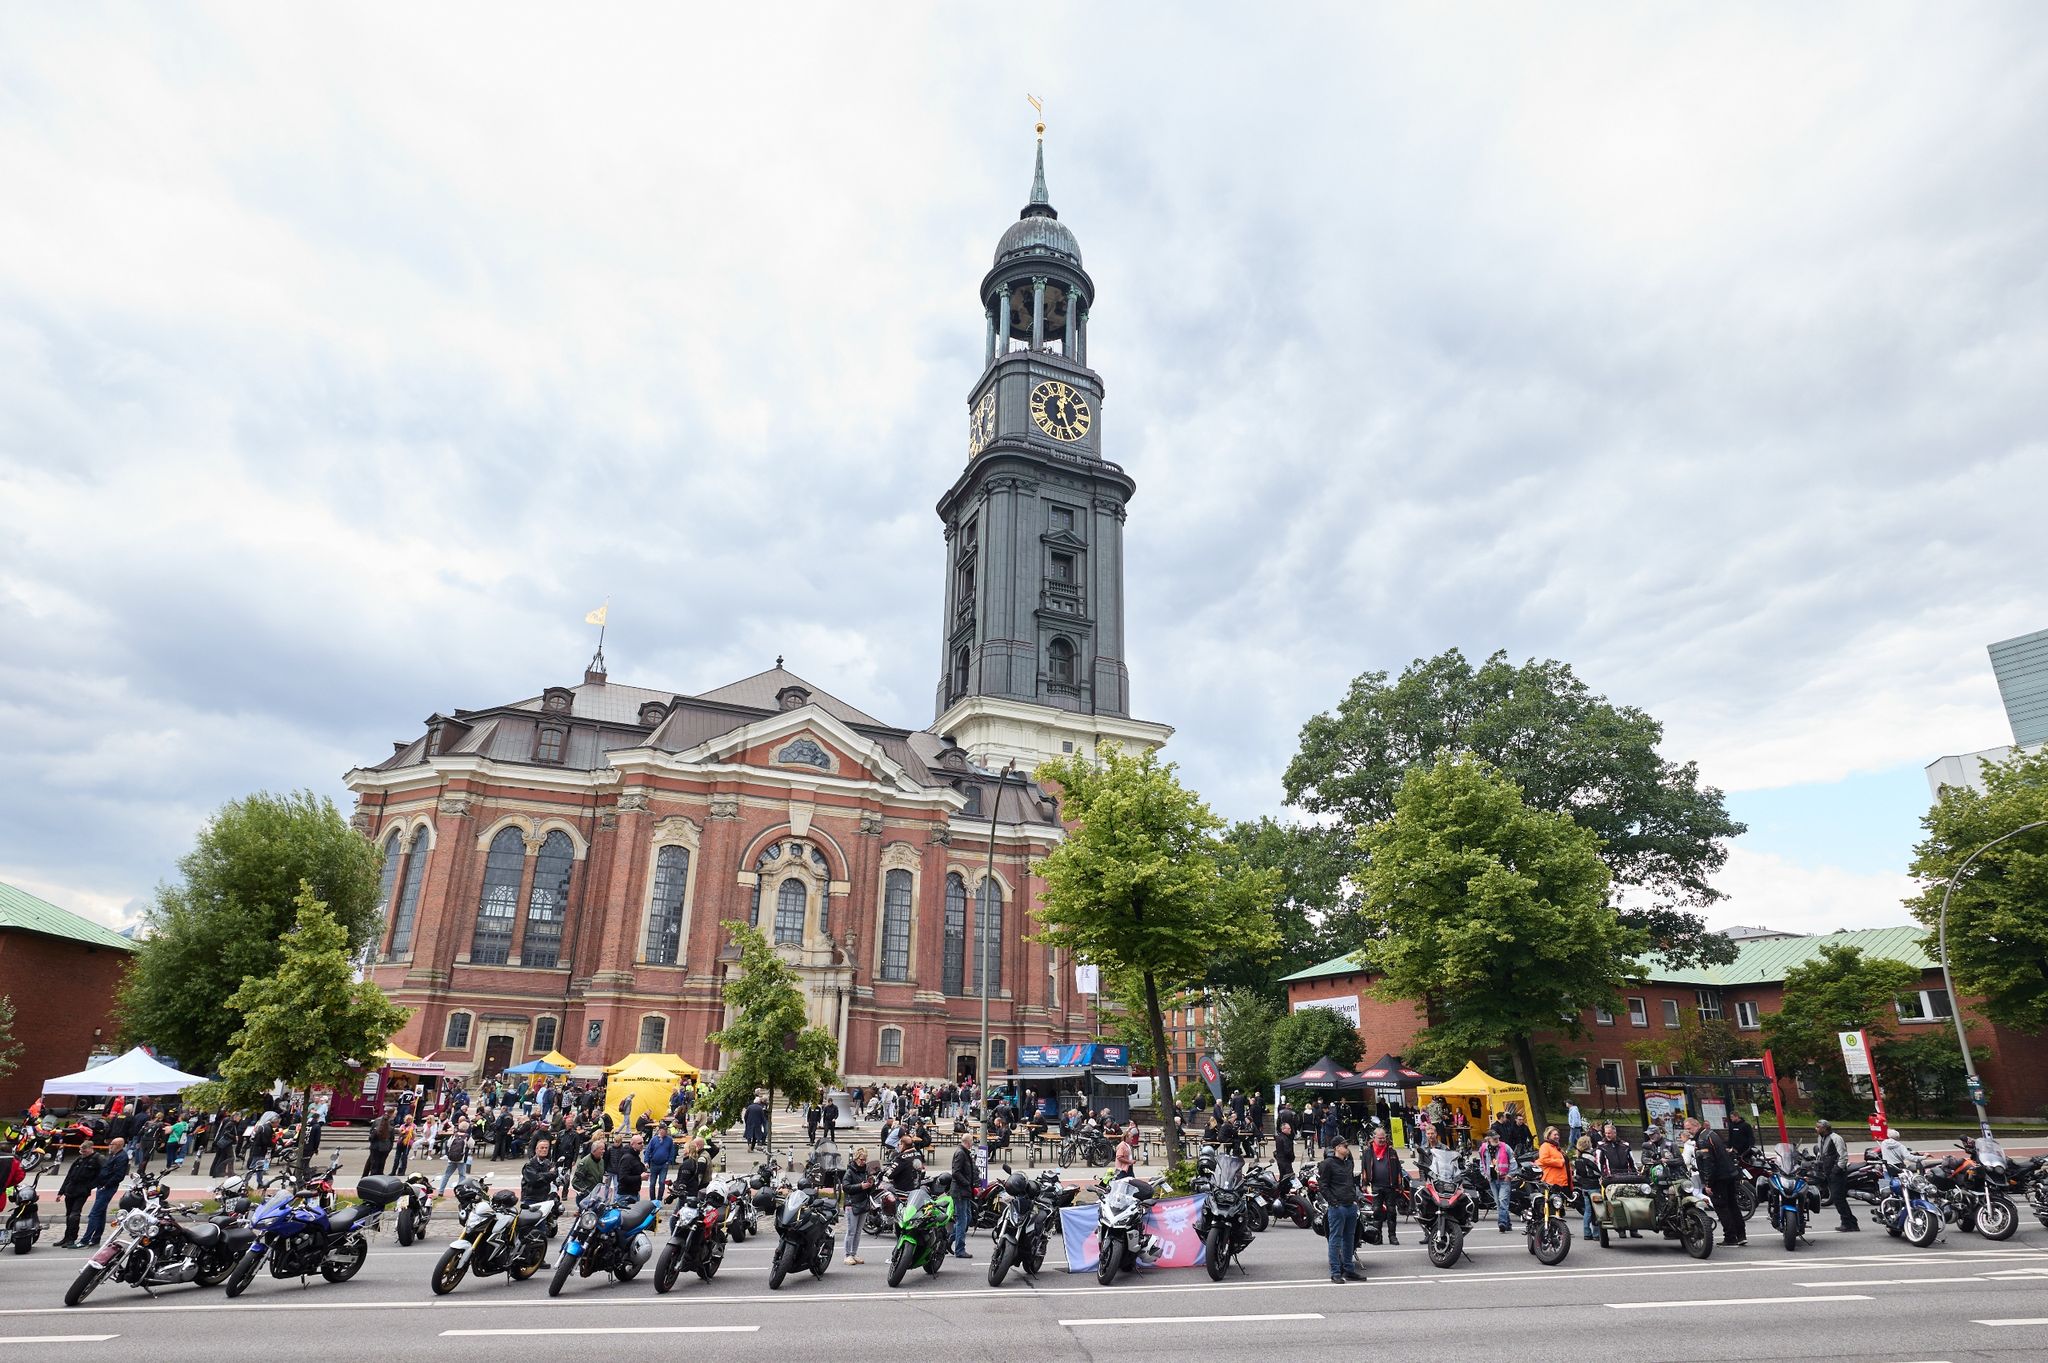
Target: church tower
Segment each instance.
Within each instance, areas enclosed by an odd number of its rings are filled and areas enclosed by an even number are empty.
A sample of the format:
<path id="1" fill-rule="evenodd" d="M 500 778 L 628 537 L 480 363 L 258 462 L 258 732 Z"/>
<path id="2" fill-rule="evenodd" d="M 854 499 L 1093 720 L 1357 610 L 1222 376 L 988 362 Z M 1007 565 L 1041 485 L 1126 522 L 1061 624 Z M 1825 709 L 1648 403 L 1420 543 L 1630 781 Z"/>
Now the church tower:
<path id="1" fill-rule="evenodd" d="M 979 286 L 986 323 L 984 369 L 968 394 L 967 466 L 936 507 L 945 528 L 947 571 L 935 732 L 950 736 L 986 767 L 1015 761 L 1021 769 L 1110 740 L 1131 751 L 1162 746 L 1172 727 L 1131 718 L 1125 648 L 1123 530 L 1135 480 L 1103 456 L 1103 380 L 1088 364 L 1088 322 L 1096 291 L 1073 232 L 1059 220 L 1047 194 L 1041 124 L 1030 200 L 997 244 L 994 266 Z"/>

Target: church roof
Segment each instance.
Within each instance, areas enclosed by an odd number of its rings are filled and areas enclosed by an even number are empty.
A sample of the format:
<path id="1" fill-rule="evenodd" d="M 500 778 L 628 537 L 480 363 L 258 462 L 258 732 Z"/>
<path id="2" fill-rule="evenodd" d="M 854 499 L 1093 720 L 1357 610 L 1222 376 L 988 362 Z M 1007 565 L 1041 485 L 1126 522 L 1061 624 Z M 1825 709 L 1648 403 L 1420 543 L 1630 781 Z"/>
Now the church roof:
<path id="1" fill-rule="evenodd" d="M 775 667 L 700 695 L 698 699 L 721 702 L 766 710 L 780 710 L 779 694 L 791 686 L 799 687 L 808 693 L 810 701 L 843 722 L 856 726 L 891 727 L 822 690 L 785 669 L 779 664 Z"/>

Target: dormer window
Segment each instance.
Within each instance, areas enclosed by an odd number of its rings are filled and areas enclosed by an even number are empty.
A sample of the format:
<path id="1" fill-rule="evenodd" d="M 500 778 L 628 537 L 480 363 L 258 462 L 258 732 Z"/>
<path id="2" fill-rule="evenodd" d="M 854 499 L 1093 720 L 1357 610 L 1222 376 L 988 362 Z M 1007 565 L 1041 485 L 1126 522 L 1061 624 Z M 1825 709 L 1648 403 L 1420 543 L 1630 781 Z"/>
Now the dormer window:
<path id="1" fill-rule="evenodd" d="M 439 755 L 442 739 L 443 730 L 441 725 L 437 724 L 430 727 L 427 737 L 425 755 L 430 758 Z"/>
<path id="2" fill-rule="evenodd" d="M 569 687 L 548 687 L 544 693 L 543 708 L 545 712 L 553 714 L 568 714 L 573 707 L 574 693 Z"/>
<path id="3" fill-rule="evenodd" d="M 545 764 L 561 764 L 564 758 L 566 731 L 560 727 L 544 726 L 538 731 L 533 760 Z"/>
<path id="4" fill-rule="evenodd" d="M 642 726 L 655 727 L 662 723 L 667 714 L 667 708 L 662 702 L 646 702 L 639 709 L 639 722 Z"/>
<path id="5" fill-rule="evenodd" d="M 800 708 L 810 702 L 810 692 L 801 686 L 791 685 L 783 688 L 776 694 L 780 710 L 788 711 Z"/>

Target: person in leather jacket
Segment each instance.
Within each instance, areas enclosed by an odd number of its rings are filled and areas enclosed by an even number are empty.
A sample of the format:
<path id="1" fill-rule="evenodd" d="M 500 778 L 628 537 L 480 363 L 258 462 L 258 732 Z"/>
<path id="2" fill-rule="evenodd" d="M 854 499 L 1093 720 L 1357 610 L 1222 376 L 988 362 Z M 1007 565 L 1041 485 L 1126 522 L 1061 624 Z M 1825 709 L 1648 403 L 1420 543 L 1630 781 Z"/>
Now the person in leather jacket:
<path id="1" fill-rule="evenodd" d="M 1398 1244 L 1398 1207 L 1399 1193 L 1405 1179 L 1398 1152 L 1392 1147 L 1385 1128 L 1374 1128 L 1370 1145 L 1365 1149 L 1361 1181 L 1371 1188 L 1373 1195 L 1373 1217 L 1376 1225 L 1383 1225 L 1387 1245 Z"/>
<path id="2" fill-rule="evenodd" d="M 549 1139 L 543 1136 L 535 1139 L 532 1156 L 521 1167 L 521 1200 L 528 1203 L 539 1202 L 552 1196 L 558 1174 Z"/>
<path id="3" fill-rule="evenodd" d="M 719 1149 L 714 1141 L 708 1145 L 702 1138 L 692 1137 L 684 1143 L 682 1157 L 677 1162 L 670 1186 L 674 1196 L 692 1195 L 701 1192 L 709 1185 L 711 1174 L 710 1162 Z"/>
<path id="4" fill-rule="evenodd" d="M 859 1255 L 861 1230 L 866 1214 L 873 1207 L 873 1195 L 879 1182 L 878 1172 L 868 1158 L 868 1151 L 863 1147 L 855 1149 L 842 1178 L 842 1190 L 846 1212 L 843 1256 L 847 1265 L 857 1265 L 863 1262 Z"/>

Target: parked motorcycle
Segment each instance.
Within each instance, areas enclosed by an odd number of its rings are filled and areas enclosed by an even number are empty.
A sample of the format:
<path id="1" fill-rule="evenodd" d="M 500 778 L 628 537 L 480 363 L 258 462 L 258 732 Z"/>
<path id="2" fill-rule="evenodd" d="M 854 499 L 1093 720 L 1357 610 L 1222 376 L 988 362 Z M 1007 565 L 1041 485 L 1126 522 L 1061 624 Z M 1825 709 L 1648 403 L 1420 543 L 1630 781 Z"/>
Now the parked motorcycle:
<path id="1" fill-rule="evenodd" d="M 1158 1241 L 1145 1230 L 1144 1223 L 1156 1195 L 1153 1186 L 1132 1176 L 1113 1180 L 1098 1205 L 1098 1282 L 1104 1286 L 1112 1285 L 1118 1273 L 1142 1260 L 1156 1260 L 1161 1247 Z"/>
<path id="2" fill-rule="evenodd" d="M 761 1180 L 740 1175 L 733 1175 L 726 1180 L 722 1189 L 727 1208 L 725 1227 L 732 1244 L 743 1243 L 750 1235 L 759 1233 L 759 1215 L 751 1200 Z"/>
<path id="3" fill-rule="evenodd" d="M 359 1272 L 367 1258 L 369 1245 L 366 1232 L 375 1232 L 382 1212 L 404 1195 L 403 1181 L 387 1175 L 367 1176 L 356 1184 L 357 1205 L 339 1209 L 333 1207 L 332 1177 L 341 1162 L 337 1155 L 325 1174 L 295 1188 L 277 1192 L 250 1216 L 253 1236 L 224 1281 L 228 1297 L 241 1296 L 267 1260 L 273 1278 L 308 1277 L 316 1272 L 331 1284 L 345 1282 Z"/>
<path id="4" fill-rule="evenodd" d="M 1280 1208 L 1298 1229 L 1309 1229 L 1314 1219 L 1315 1210 L 1310 1181 L 1298 1176 L 1291 1176 L 1280 1193 Z"/>
<path id="5" fill-rule="evenodd" d="M 871 1207 L 863 1220 L 863 1235 L 879 1237 L 894 1227 L 902 1205 L 909 1193 L 897 1186 L 897 1180 L 902 1170 L 909 1169 L 916 1177 L 908 1182 L 912 1192 L 924 1179 L 924 1161 L 915 1154 L 893 1158 L 885 1169 Z"/>
<path id="6" fill-rule="evenodd" d="M 11 1147 L 11 1153 L 26 1173 L 32 1174 L 57 1151 L 57 1133 L 34 1125 L 24 1127 L 15 1134 Z"/>
<path id="7" fill-rule="evenodd" d="M 1264 1233 L 1275 1218 L 1287 1214 L 1276 1175 L 1264 1164 L 1252 1163 L 1247 1165 L 1244 1176 L 1244 1186 L 1248 1203 L 1248 1222 L 1254 1234 Z"/>
<path id="8" fill-rule="evenodd" d="M 785 1195 L 775 1215 L 779 1240 L 772 1262 L 769 1280 L 771 1290 L 780 1288 L 788 1275 L 807 1269 L 816 1277 L 822 1278 L 830 1266 L 834 1245 L 834 1229 L 840 1217 L 840 1208 L 805 1176 Z"/>
<path id="9" fill-rule="evenodd" d="M 1464 1256 L 1464 1238 L 1479 1217 L 1477 1200 L 1463 1181 L 1459 1158 L 1455 1151 L 1438 1145 L 1428 1151 L 1430 1165 L 1414 1199 L 1415 1213 L 1431 1264 L 1441 1269 L 1452 1267 Z"/>
<path id="10" fill-rule="evenodd" d="M 1806 1230 L 1810 1217 L 1821 1209 L 1823 1204 L 1819 1190 L 1813 1183 L 1814 1164 L 1791 1144 L 1781 1143 L 1774 1147 L 1770 1168 L 1769 1194 L 1766 1201 L 1772 1227 L 1782 1234 L 1786 1251 L 1795 1251 Z"/>
<path id="11" fill-rule="evenodd" d="M 1002 1167 L 1007 1177 L 1000 1193 L 1002 1208 L 992 1235 L 988 1281 L 991 1287 L 999 1287 L 1012 1266 L 1021 1266 L 1028 1277 L 1037 1275 L 1048 1249 L 1052 1224 L 1057 1220 L 1059 1196 L 1063 1191 L 1057 1170 L 1045 1170 L 1035 1181 L 1027 1174 L 1012 1171 L 1007 1164 Z"/>
<path id="12" fill-rule="evenodd" d="M 523 1206 L 515 1189 L 488 1190 L 488 1174 L 465 1179 L 458 1187 L 458 1234 L 438 1261 L 430 1282 L 436 1295 L 450 1294 L 468 1273 L 481 1278 L 503 1273 L 512 1281 L 527 1281 L 545 1263 L 549 1238 L 562 1207 L 559 1198 L 550 1197 Z"/>
<path id="13" fill-rule="evenodd" d="M 653 1280 L 657 1293 L 668 1293 L 682 1272 L 694 1272 L 702 1281 L 709 1282 L 720 1268 L 727 1244 L 728 1200 L 719 1192 L 710 1188 L 700 1193 L 677 1194 L 670 1218 L 668 1238 L 656 1259 Z"/>
<path id="14" fill-rule="evenodd" d="M 153 1176 L 140 1176 L 122 1199 L 119 1217 L 105 1241 L 76 1276 L 64 1298 L 66 1307 L 81 1305 L 101 1283 L 109 1279 L 150 1292 L 157 1287 L 188 1282 L 211 1288 L 227 1281 L 237 1266 L 241 1247 L 247 1243 L 247 1231 L 237 1236 L 213 1221 L 183 1221 L 171 1214 L 167 1193 Z"/>
<path id="15" fill-rule="evenodd" d="M 1546 1266 L 1555 1266 L 1569 1255 L 1574 1233 L 1571 1212 L 1575 1198 L 1573 1190 L 1542 1182 L 1539 1177 L 1528 1189 L 1528 1209 L 1524 1218 L 1524 1230 L 1530 1253 Z"/>
<path id="16" fill-rule="evenodd" d="M 14 1186 L 7 1195 L 8 1214 L 0 1235 L 16 1255 L 27 1255 L 41 1236 L 43 1228 L 39 1213 L 40 1197 L 38 1186 L 40 1174 L 34 1174 Z"/>
<path id="17" fill-rule="evenodd" d="M 1196 1180 L 1193 1191 L 1207 1194 L 1196 1220 L 1195 1230 L 1205 1246 L 1205 1267 L 1212 1281 L 1220 1281 L 1230 1265 L 1253 1242 L 1254 1234 L 1250 1221 L 1251 1200 L 1244 1186 L 1244 1160 L 1234 1154 L 1220 1153 L 1213 1156 L 1213 1174 Z"/>
<path id="18" fill-rule="evenodd" d="M 1888 1138 L 1877 1147 L 1875 1213 L 1891 1236 L 1903 1239 L 1919 1248 L 1930 1248 L 1938 1239 L 1946 1213 L 1941 1199 L 1913 1153 L 1897 1138 Z"/>
<path id="19" fill-rule="evenodd" d="M 889 1261 L 887 1280 L 890 1287 L 898 1287 L 911 1268 L 922 1267 L 928 1275 L 935 1275 L 949 1252 L 951 1232 L 955 1214 L 950 1173 L 941 1173 L 914 1190 L 899 1211 L 897 1225 L 897 1242 Z"/>
<path id="20" fill-rule="evenodd" d="M 1963 1136 L 1957 1141 L 1962 1153 L 1947 1157 L 1935 1182 L 1961 1229 L 1975 1231 L 1989 1240 L 2002 1241 L 2011 1237 L 2018 1228 L 2018 1213 L 2009 1196 L 2009 1163 L 2001 1146 L 1994 1138 Z"/>
<path id="21" fill-rule="evenodd" d="M 2038 1156 L 2025 1160 L 2008 1163 L 2007 1174 L 2008 1184 L 2013 1193 L 2025 1193 L 2037 1218 L 2044 1226 L 2048 1226 L 2048 1156 Z"/>
<path id="22" fill-rule="evenodd" d="M 397 1243 L 401 1246 L 409 1246 L 417 1241 L 425 1239 L 432 1219 L 435 1191 L 433 1181 L 422 1172 L 404 1177 L 404 1192 L 399 1202 L 395 1219 Z"/>
<path id="23" fill-rule="evenodd" d="M 644 1197 L 622 1205 L 606 1199 L 600 1190 L 585 1197 L 563 1244 L 548 1289 L 549 1296 L 558 1296 L 573 1271 L 583 1278 L 602 1271 L 619 1281 L 631 1281 L 653 1255 L 652 1233 L 658 1214 L 658 1204 Z"/>
<path id="24" fill-rule="evenodd" d="M 1615 1234 L 1627 1231 L 1655 1231 L 1666 1239 L 1676 1239 L 1692 1258 L 1708 1259 L 1714 1247 L 1714 1222 L 1712 1207 L 1699 1174 L 1695 1149 L 1689 1141 L 1679 1151 L 1651 1146 L 1643 1150 L 1643 1172 L 1606 1174 L 1599 1187 L 1584 1190 L 1593 1200 L 1600 1244 L 1607 1248 Z"/>

